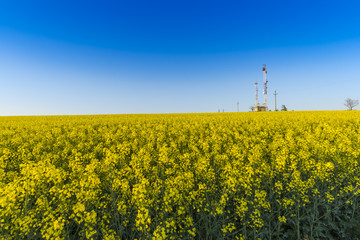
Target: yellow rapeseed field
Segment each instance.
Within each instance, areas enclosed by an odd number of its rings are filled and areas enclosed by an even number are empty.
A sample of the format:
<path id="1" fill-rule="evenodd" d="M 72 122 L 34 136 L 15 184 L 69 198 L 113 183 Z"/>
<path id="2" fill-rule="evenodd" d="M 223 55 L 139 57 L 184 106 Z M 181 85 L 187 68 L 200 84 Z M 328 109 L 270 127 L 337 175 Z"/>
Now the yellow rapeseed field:
<path id="1" fill-rule="evenodd" d="M 330 111 L 326 112 L 292 112 L 125 115 L 0 117 L 0 239 L 355 239 L 360 236 L 360 212 L 359 207 L 360 181 L 360 111 Z"/>

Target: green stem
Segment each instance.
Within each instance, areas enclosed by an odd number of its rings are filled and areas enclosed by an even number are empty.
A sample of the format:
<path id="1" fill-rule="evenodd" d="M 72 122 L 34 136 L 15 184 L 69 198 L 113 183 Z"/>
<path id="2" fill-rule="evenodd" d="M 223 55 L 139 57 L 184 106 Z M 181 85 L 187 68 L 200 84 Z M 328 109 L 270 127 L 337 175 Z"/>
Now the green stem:
<path id="1" fill-rule="evenodd" d="M 300 240 L 301 240 L 300 235 L 300 219 L 299 212 L 300 214 L 299 207 L 299 199 L 297 202 L 297 227 L 296 225 L 297 231 L 297 239 Z"/>

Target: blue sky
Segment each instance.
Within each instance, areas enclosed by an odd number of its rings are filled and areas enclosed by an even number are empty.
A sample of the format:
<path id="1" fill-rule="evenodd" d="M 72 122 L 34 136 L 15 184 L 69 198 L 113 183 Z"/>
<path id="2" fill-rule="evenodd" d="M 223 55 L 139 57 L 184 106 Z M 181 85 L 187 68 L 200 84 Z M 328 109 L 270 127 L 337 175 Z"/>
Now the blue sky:
<path id="1" fill-rule="evenodd" d="M 274 90 L 278 92 L 277 100 L 278 108 L 283 104 L 291 110 L 342 110 L 345 97 L 360 99 L 360 77 L 358 71 L 360 62 L 360 1 L 201 1 L 42 1 L 0 1 L 0 115 L 102 114 L 134 113 L 213 112 L 223 108 L 226 112 L 237 111 L 235 103 L 239 102 L 240 111 L 248 111 L 250 105 L 254 104 L 254 82 L 258 81 L 262 92 L 262 64 L 266 63 L 268 68 L 268 95 L 270 109 L 274 109 Z"/>

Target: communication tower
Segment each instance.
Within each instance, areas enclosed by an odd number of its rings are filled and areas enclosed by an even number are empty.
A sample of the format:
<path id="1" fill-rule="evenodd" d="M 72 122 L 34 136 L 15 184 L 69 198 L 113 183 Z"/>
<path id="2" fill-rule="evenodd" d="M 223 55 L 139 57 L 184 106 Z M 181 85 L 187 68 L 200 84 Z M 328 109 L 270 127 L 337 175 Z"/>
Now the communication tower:
<path id="1" fill-rule="evenodd" d="M 266 64 L 264 64 L 262 70 L 264 73 L 264 88 L 263 92 L 264 96 L 264 104 L 262 105 L 259 104 L 258 97 L 258 90 L 257 86 L 258 84 L 259 83 L 255 82 L 255 104 L 254 108 L 255 112 L 261 111 L 268 111 L 267 91 L 267 82 L 268 84 L 267 75 Z"/>
<path id="2" fill-rule="evenodd" d="M 276 89 L 274 93 L 275 99 L 275 111 L 277 111 L 276 98 L 276 97 L 278 94 L 276 91 Z"/>
<path id="3" fill-rule="evenodd" d="M 267 93 L 267 75 L 266 64 L 264 64 L 262 70 L 264 73 L 264 88 L 263 92 L 264 96 L 264 105 L 265 111 L 268 111 Z"/>
<path id="4" fill-rule="evenodd" d="M 258 86 L 257 88 L 258 83 L 256 81 L 255 83 L 255 109 L 259 107 L 258 96 Z"/>

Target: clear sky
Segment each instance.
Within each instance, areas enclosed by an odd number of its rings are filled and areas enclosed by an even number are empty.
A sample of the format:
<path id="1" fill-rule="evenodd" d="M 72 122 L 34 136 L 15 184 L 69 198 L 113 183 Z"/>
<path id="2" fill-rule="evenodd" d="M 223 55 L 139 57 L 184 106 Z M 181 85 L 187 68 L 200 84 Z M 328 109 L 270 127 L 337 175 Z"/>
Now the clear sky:
<path id="1" fill-rule="evenodd" d="M 274 110 L 274 91 L 278 91 L 277 100 L 278 108 L 284 104 L 291 110 L 344 110 L 344 98 L 360 99 L 360 0 L 326 1 L 291 0 L 279 1 L 195 1 L 180 0 L 84 1 L 40 1 L 0 0 L 0 115 L 102 114 L 135 113 L 216 112 L 220 109 L 226 112 L 237 111 L 237 101 L 241 111 L 249 111 L 249 106 L 254 104 L 254 82 L 259 81 L 259 99 L 263 101 L 262 88 L 263 80 L 262 65 L 267 63 L 268 73 L 269 108 Z"/>

